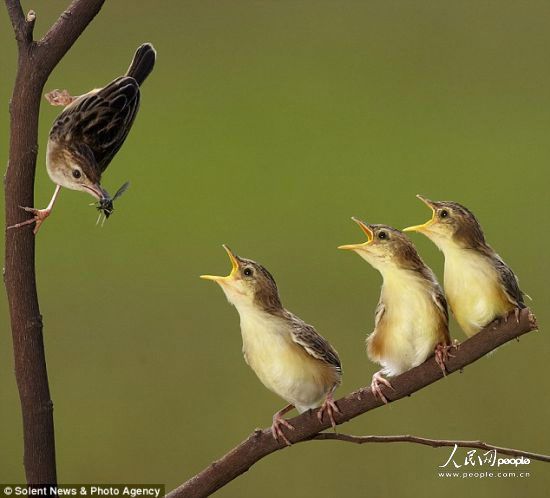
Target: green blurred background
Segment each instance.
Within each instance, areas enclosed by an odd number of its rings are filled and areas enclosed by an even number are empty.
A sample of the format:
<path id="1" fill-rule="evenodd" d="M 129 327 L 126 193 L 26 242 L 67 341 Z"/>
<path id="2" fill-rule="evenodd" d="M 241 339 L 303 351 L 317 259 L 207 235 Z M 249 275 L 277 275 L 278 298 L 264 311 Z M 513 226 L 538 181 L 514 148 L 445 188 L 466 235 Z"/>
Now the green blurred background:
<path id="1" fill-rule="evenodd" d="M 337 245 L 363 240 L 351 217 L 402 227 L 425 221 L 430 214 L 414 194 L 462 202 L 478 214 L 490 242 L 516 271 L 543 328 L 548 321 L 548 190 L 550 155 L 550 3 L 543 1 L 237 1 L 109 1 L 52 75 L 45 89 L 66 88 L 77 94 L 106 83 L 125 70 L 137 45 L 150 40 L 158 50 L 158 66 L 144 86 L 141 111 L 127 141 L 107 172 L 103 184 L 112 192 L 128 178 L 133 184 L 103 228 L 96 227 L 91 197 L 64 190 L 53 214 L 37 237 L 37 270 L 56 429 L 58 471 L 60 482 L 164 482 L 170 490 L 228 451 L 257 427 L 266 427 L 283 402 L 264 388 L 242 360 L 238 317 L 218 287 L 197 277 L 203 273 L 225 273 L 230 267 L 221 243 L 265 264 L 276 276 L 285 306 L 313 325 L 337 347 L 344 364 L 344 379 L 339 396 L 368 383 L 376 366 L 367 361 L 363 339 L 371 330 L 381 277 L 357 256 L 335 250 Z M 496 444 L 549 453 L 548 338 L 536 332 L 405 400 L 355 419 L 340 430 L 358 434 L 413 434 L 438 438 L 482 439 Z M 398 496 L 545 496 L 550 483 L 547 464 L 532 462 L 529 479 L 440 479 L 436 474 L 451 452 L 407 444 L 355 446 L 336 442 L 310 442 L 270 455 L 218 493 L 227 497 Z M 20 410 L 15 381 L 6 301 L 0 299 L 0 472 L 2 481 L 23 481 Z M 4 6 L 0 8 L 1 78 L 0 164 L 7 161 L 8 105 L 17 52 Z M 54 188 L 45 171 L 44 153 L 48 130 L 59 109 L 42 105 L 35 203 L 46 205 Z M 35 0 L 23 4 L 38 11 L 36 35 L 42 35 L 68 2 Z M 422 255 L 441 277 L 442 256 L 426 238 L 412 235 Z M 453 322 L 454 338 L 464 338 Z"/>

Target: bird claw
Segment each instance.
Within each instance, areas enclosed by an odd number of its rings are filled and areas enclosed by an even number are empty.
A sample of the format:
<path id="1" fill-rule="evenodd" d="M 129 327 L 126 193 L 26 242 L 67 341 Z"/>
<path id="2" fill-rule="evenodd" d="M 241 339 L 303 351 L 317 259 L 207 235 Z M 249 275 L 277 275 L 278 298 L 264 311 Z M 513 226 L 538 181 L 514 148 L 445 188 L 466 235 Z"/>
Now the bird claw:
<path id="1" fill-rule="evenodd" d="M 436 345 L 435 352 L 435 360 L 438 365 L 442 371 L 445 377 L 447 373 L 445 362 L 448 361 L 449 357 L 455 357 L 449 353 L 449 349 L 456 347 L 454 343 L 452 344 L 443 344 L 441 343 Z"/>
<path id="2" fill-rule="evenodd" d="M 282 430 L 281 425 L 291 430 L 295 430 L 294 426 L 291 425 L 287 420 L 283 418 L 279 411 L 273 417 L 273 422 L 271 428 L 272 434 L 275 440 L 278 441 L 280 437 L 284 441 L 287 446 L 291 446 L 291 443 L 284 434 Z"/>
<path id="3" fill-rule="evenodd" d="M 385 404 L 389 404 L 387 399 L 382 392 L 380 384 L 384 385 L 395 391 L 395 390 L 391 384 L 387 379 L 382 376 L 380 372 L 375 372 L 377 373 L 373 374 L 371 385 L 371 390 L 374 396 L 380 398 Z"/>
<path id="4" fill-rule="evenodd" d="M 34 214 L 34 217 L 27 220 L 7 227 L 7 229 L 14 229 L 18 228 L 35 223 L 36 223 L 33 233 L 36 234 L 44 220 L 51 214 L 51 209 L 38 209 L 29 207 L 19 206 L 19 207 L 27 212 Z"/>
<path id="5" fill-rule="evenodd" d="M 332 426 L 334 430 L 337 424 L 334 418 L 334 412 L 341 413 L 341 412 L 333 398 L 332 393 L 329 393 L 317 413 L 317 417 L 320 423 L 322 423 L 325 410 L 327 414 L 331 423 L 331 427 Z"/>
<path id="6" fill-rule="evenodd" d="M 514 317 L 516 321 L 517 324 L 521 323 L 520 322 L 520 318 L 521 310 L 519 307 L 515 307 L 513 310 Z M 505 324 L 508 322 L 508 319 L 511 314 L 511 312 L 502 316 L 500 319 L 498 318 L 494 321 L 498 323 L 501 319 Z"/>
<path id="7" fill-rule="evenodd" d="M 62 106 L 64 107 L 72 103 L 76 98 L 70 95 L 67 90 L 61 90 L 56 89 L 43 95 L 50 105 L 55 106 Z"/>

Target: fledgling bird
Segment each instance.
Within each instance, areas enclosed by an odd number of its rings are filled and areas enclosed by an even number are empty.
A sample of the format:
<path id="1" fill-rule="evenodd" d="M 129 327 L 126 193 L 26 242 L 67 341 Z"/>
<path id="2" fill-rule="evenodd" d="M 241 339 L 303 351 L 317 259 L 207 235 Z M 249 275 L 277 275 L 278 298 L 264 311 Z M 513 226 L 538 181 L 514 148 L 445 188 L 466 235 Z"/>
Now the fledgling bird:
<path id="1" fill-rule="evenodd" d="M 294 407 L 300 413 L 322 406 L 317 415 L 321 422 L 325 411 L 335 427 L 334 412 L 340 413 L 332 394 L 341 382 L 341 365 L 337 352 L 314 328 L 284 308 L 281 302 L 276 282 L 268 270 L 258 263 L 235 255 L 228 247 L 224 246 L 233 268 L 227 277 L 202 275 L 201 278 L 215 281 L 220 285 L 229 302 L 235 306 L 240 316 L 240 321 L 244 359 L 267 388 L 290 404 L 273 415 L 272 432 L 275 439 L 281 438 L 286 444 L 290 444 L 281 427 L 295 429 L 283 416 Z"/>
<path id="2" fill-rule="evenodd" d="M 391 384 L 383 375 L 396 376 L 422 363 L 434 352 L 436 361 L 445 375 L 445 362 L 448 358 L 448 350 L 451 344 L 448 328 L 448 314 L 445 296 L 432 271 L 421 259 L 411 241 L 400 231 L 386 225 L 368 224 L 356 218 L 352 218 L 360 227 L 367 236 L 367 242 L 340 246 L 339 249 L 353 250 L 382 274 L 383 282 L 379 303 L 376 309 L 374 330 L 366 339 L 368 357 L 383 368 L 373 375 L 371 386 L 372 393 L 387 404 L 387 400 L 382 391 L 381 384 L 391 388 Z"/>
<path id="3" fill-rule="evenodd" d="M 66 106 L 62 113 L 56 118 L 50 131 L 47 147 L 46 160 L 48 174 L 56 186 L 52 199 L 45 209 L 22 207 L 26 211 L 34 214 L 33 218 L 9 227 L 16 228 L 35 223 L 34 233 L 36 234 L 41 225 L 51 212 L 61 187 L 87 192 L 98 200 L 97 208 L 107 217 L 113 212 L 113 199 L 101 185 L 101 177 L 113 158 L 124 142 L 131 128 L 139 108 L 140 98 L 140 87 L 153 69 L 156 58 L 156 51 L 150 43 L 145 43 L 138 48 L 125 75 L 117 78 L 103 88 L 99 88 L 77 97 L 72 97 L 65 91 L 60 92 L 55 90 L 45 96 L 51 104 Z"/>
<path id="4" fill-rule="evenodd" d="M 403 231 L 415 231 L 424 234 L 443 252 L 445 260 L 444 267 L 444 287 L 450 308 L 460 326 L 467 336 L 471 337 L 494 320 L 505 316 L 514 309 L 518 315 L 520 309 L 525 307 L 523 295 L 516 276 L 501 258 L 486 242 L 482 228 L 472 212 L 460 204 L 448 201 L 432 201 L 422 196 L 416 196 L 432 210 L 432 218 L 424 224 L 408 227 Z"/>

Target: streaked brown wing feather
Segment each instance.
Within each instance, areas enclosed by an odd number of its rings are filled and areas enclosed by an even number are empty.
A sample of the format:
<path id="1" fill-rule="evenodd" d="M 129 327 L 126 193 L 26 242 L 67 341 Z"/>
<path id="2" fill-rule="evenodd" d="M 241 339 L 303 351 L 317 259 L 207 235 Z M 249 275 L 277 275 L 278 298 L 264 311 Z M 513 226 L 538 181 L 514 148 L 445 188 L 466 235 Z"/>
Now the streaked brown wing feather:
<path id="1" fill-rule="evenodd" d="M 438 309 L 445 324 L 448 324 L 449 317 L 448 310 L 448 306 L 446 298 L 443 292 L 439 286 L 433 291 L 432 297 Z"/>
<path id="2" fill-rule="evenodd" d="M 92 152 L 101 173 L 105 170 L 124 142 L 134 121 L 139 105 L 140 98 L 139 85 L 132 77 L 119 77 L 102 89 L 82 96 L 69 106 L 58 116 L 50 133 L 50 138 L 60 141 L 85 144 Z"/>
<path id="3" fill-rule="evenodd" d="M 518 308 L 525 308 L 526 306 L 524 302 L 524 295 L 519 286 L 518 280 L 516 276 L 509 266 L 496 254 L 493 257 L 494 264 L 496 268 L 499 278 L 508 298 L 512 304 Z"/>
<path id="4" fill-rule="evenodd" d="M 497 272 L 499 280 L 505 292 L 507 297 L 511 304 L 518 308 L 525 308 L 524 295 L 523 291 L 520 289 L 518 279 L 512 270 L 494 250 L 490 245 L 484 244 L 477 249 L 488 258 L 490 262 Z"/>
<path id="5" fill-rule="evenodd" d="M 375 310 L 375 326 L 374 328 L 376 329 L 382 318 L 385 312 L 385 306 L 382 300 L 383 299 L 380 299 Z"/>
<path id="6" fill-rule="evenodd" d="M 443 333 L 446 344 L 450 344 L 451 340 L 449 331 L 448 326 L 449 318 L 447 301 L 443 291 L 442 290 L 439 285 L 437 285 L 432 296 L 433 299 L 440 314 L 441 319 L 440 332 Z"/>
<path id="7" fill-rule="evenodd" d="M 303 347 L 306 352 L 315 358 L 324 362 L 331 366 L 340 374 L 342 370 L 340 361 L 336 350 L 330 345 L 328 341 L 318 334 L 314 327 L 304 322 L 296 316 L 289 313 L 288 317 L 291 321 L 291 335 L 294 342 Z"/>

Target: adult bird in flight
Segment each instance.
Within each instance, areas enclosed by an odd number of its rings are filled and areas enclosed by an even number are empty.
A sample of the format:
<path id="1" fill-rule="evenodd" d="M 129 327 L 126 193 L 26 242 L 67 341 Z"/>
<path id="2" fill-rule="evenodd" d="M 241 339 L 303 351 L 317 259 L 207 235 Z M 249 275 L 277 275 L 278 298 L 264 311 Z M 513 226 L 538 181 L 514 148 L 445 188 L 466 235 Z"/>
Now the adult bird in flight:
<path id="1" fill-rule="evenodd" d="M 33 214 L 32 218 L 7 228 L 15 228 L 35 224 L 34 233 L 37 233 L 41 225 L 51 212 L 62 187 L 89 193 L 98 200 L 97 208 L 107 217 L 113 212 L 113 201 L 117 196 L 111 197 L 101 185 L 102 175 L 124 142 L 131 128 L 139 108 L 140 98 L 140 87 L 153 69 L 156 58 L 156 51 L 150 43 L 143 43 L 136 51 L 130 66 L 125 75 L 115 79 L 103 88 L 96 89 L 77 97 L 72 97 L 65 91 L 53 91 L 46 95 L 46 99 L 53 105 L 65 106 L 64 110 L 55 120 L 49 134 L 46 158 L 47 170 L 51 179 L 56 185 L 54 193 L 46 209 L 23 207 L 21 208 Z M 127 187 L 126 183 L 117 193 L 119 195 Z"/>

